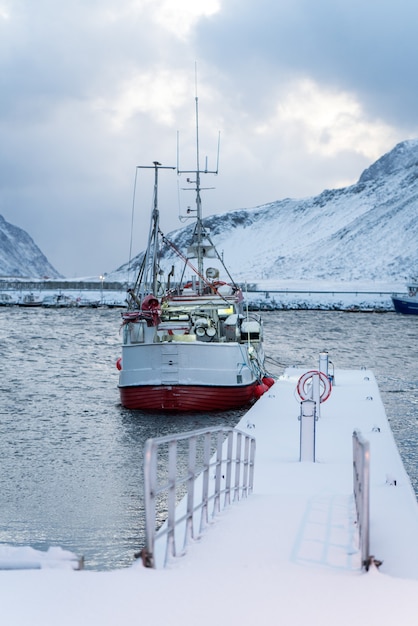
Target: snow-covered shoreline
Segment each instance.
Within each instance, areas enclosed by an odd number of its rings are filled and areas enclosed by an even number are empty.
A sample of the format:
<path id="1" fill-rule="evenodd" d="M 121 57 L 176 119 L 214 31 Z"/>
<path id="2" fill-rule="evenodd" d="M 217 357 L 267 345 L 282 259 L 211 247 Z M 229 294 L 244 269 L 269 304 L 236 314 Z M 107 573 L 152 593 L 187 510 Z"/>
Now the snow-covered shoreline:
<path id="1" fill-rule="evenodd" d="M 406 291 L 405 285 L 398 282 L 388 283 L 384 282 L 358 281 L 339 281 L 325 280 L 321 281 L 281 280 L 262 280 L 251 283 L 242 283 L 245 298 L 251 307 L 264 310 L 312 309 L 327 310 L 366 311 L 394 311 L 391 297 L 391 293 L 402 293 Z M 125 306 L 126 289 L 115 290 L 103 288 L 91 289 L 37 289 L 34 281 L 34 289 L 7 289 L 0 287 L 0 306 L 2 302 L 2 295 L 7 294 L 10 299 L 9 304 L 18 304 L 27 296 L 32 293 L 37 300 L 42 302 L 44 298 L 63 293 L 77 304 L 81 302 L 86 306 L 89 302 L 93 305 L 112 306 Z"/>

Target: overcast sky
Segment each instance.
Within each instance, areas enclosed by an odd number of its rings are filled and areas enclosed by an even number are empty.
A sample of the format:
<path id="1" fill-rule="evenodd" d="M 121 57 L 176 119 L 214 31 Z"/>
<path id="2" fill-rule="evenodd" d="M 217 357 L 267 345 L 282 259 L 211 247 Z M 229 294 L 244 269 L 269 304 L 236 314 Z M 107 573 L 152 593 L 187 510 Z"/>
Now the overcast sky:
<path id="1" fill-rule="evenodd" d="M 216 188 L 204 193 L 204 215 L 259 205 L 286 197 L 305 197 L 355 182 L 366 167 L 400 141 L 418 136 L 417 32 L 418 4 L 415 0 L 159 0 L 0 0 L 0 212 L 6 220 L 26 230 L 58 271 L 67 276 L 96 276 L 115 269 L 129 259 L 135 166 L 152 164 L 155 159 L 166 165 L 176 165 L 177 130 L 180 138 L 180 164 L 183 169 L 194 168 L 195 67 L 197 63 L 201 156 L 212 169 L 216 165 L 217 137 L 221 132 L 220 176 L 207 176 L 203 184 Z M 161 228 L 166 233 L 181 226 L 178 216 L 194 199 L 181 189 L 188 184 L 168 170 L 160 175 Z M 152 197 L 152 179 L 148 171 L 140 172 L 135 205 L 133 253 L 144 249 Z"/>

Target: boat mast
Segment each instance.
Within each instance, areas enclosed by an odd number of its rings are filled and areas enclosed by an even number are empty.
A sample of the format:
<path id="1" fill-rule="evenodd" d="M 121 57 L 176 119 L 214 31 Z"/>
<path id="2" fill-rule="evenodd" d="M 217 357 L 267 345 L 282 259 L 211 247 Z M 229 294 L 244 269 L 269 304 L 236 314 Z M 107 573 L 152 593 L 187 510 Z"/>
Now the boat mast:
<path id="1" fill-rule="evenodd" d="M 154 169 L 153 207 L 151 217 L 150 227 L 145 255 L 140 274 L 137 281 L 137 288 L 136 295 L 142 300 L 144 296 L 152 293 L 157 296 L 158 288 L 158 268 L 159 246 L 158 238 L 159 230 L 158 186 L 158 175 L 159 169 L 177 169 L 174 167 L 166 166 L 162 166 L 158 161 L 154 161 L 152 166 L 137 166 L 137 169 Z"/>
<path id="2" fill-rule="evenodd" d="M 207 163 L 203 172 L 200 168 L 199 122 L 199 104 L 197 90 L 197 70 L 195 76 L 195 110 L 196 142 L 196 170 L 181 170 L 179 166 L 179 147 L 177 147 L 177 174 L 194 174 L 195 180 L 187 178 L 187 182 L 195 185 L 194 189 L 196 196 L 196 223 L 193 235 L 191 249 L 193 249 L 193 256 L 197 258 L 197 267 L 199 276 L 203 276 L 204 268 L 203 260 L 205 255 L 205 248 L 209 247 L 208 238 L 202 222 L 202 208 L 201 193 L 202 189 L 212 189 L 208 187 L 201 188 L 201 173 L 218 175 L 220 135 L 218 138 L 217 161 L 216 170 L 208 170 Z M 199 280 L 198 288 L 197 290 L 199 294 L 203 293 L 204 285 L 202 280 Z"/>
<path id="3" fill-rule="evenodd" d="M 203 276 L 203 262 L 202 239 L 202 233 L 203 229 L 202 220 L 202 207 L 200 191 L 200 163 L 199 140 L 199 119 L 197 87 L 196 83 L 195 108 L 196 132 L 196 215 L 197 217 L 196 230 L 197 256 L 199 276 Z M 199 293 L 204 286 L 199 284 Z"/>

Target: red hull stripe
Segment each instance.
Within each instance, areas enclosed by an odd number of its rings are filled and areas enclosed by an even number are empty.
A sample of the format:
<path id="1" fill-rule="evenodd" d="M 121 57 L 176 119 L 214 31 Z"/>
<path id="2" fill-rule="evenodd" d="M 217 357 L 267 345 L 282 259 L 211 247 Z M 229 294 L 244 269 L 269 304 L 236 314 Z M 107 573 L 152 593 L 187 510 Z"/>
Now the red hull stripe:
<path id="1" fill-rule="evenodd" d="M 143 409 L 150 410 L 155 409 L 187 411 L 200 411 L 223 410 L 242 407 L 255 399 L 255 383 L 247 386 L 229 387 L 203 386 L 143 386 L 119 387 L 122 406 L 131 409 Z"/>

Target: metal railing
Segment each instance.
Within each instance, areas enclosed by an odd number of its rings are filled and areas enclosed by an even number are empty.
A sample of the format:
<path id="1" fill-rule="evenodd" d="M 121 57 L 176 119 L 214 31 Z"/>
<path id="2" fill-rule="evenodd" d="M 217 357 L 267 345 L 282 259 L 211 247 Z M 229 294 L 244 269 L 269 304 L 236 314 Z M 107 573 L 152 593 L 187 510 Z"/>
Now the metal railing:
<path id="1" fill-rule="evenodd" d="M 210 428 L 152 439 L 145 443 L 144 468 L 146 528 L 146 546 L 141 553 L 143 564 L 147 567 L 165 566 L 170 558 L 185 554 L 189 542 L 199 537 L 215 515 L 232 502 L 242 499 L 252 492 L 254 475 L 255 438 L 236 429 L 230 428 Z M 176 548 L 181 543 L 181 549 Z"/>
<path id="2" fill-rule="evenodd" d="M 363 438 L 359 432 L 353 431 L 353 488 L 356 507 L 357 519 L 361 556 L 361 563 L 367 572 L 373 559 L 370 555 L 369 535 L 370 533 L 370 498 L 369 494 L 370 488 L 369 484 L 370 476 L 370 451 L 369 442 Z"/>

